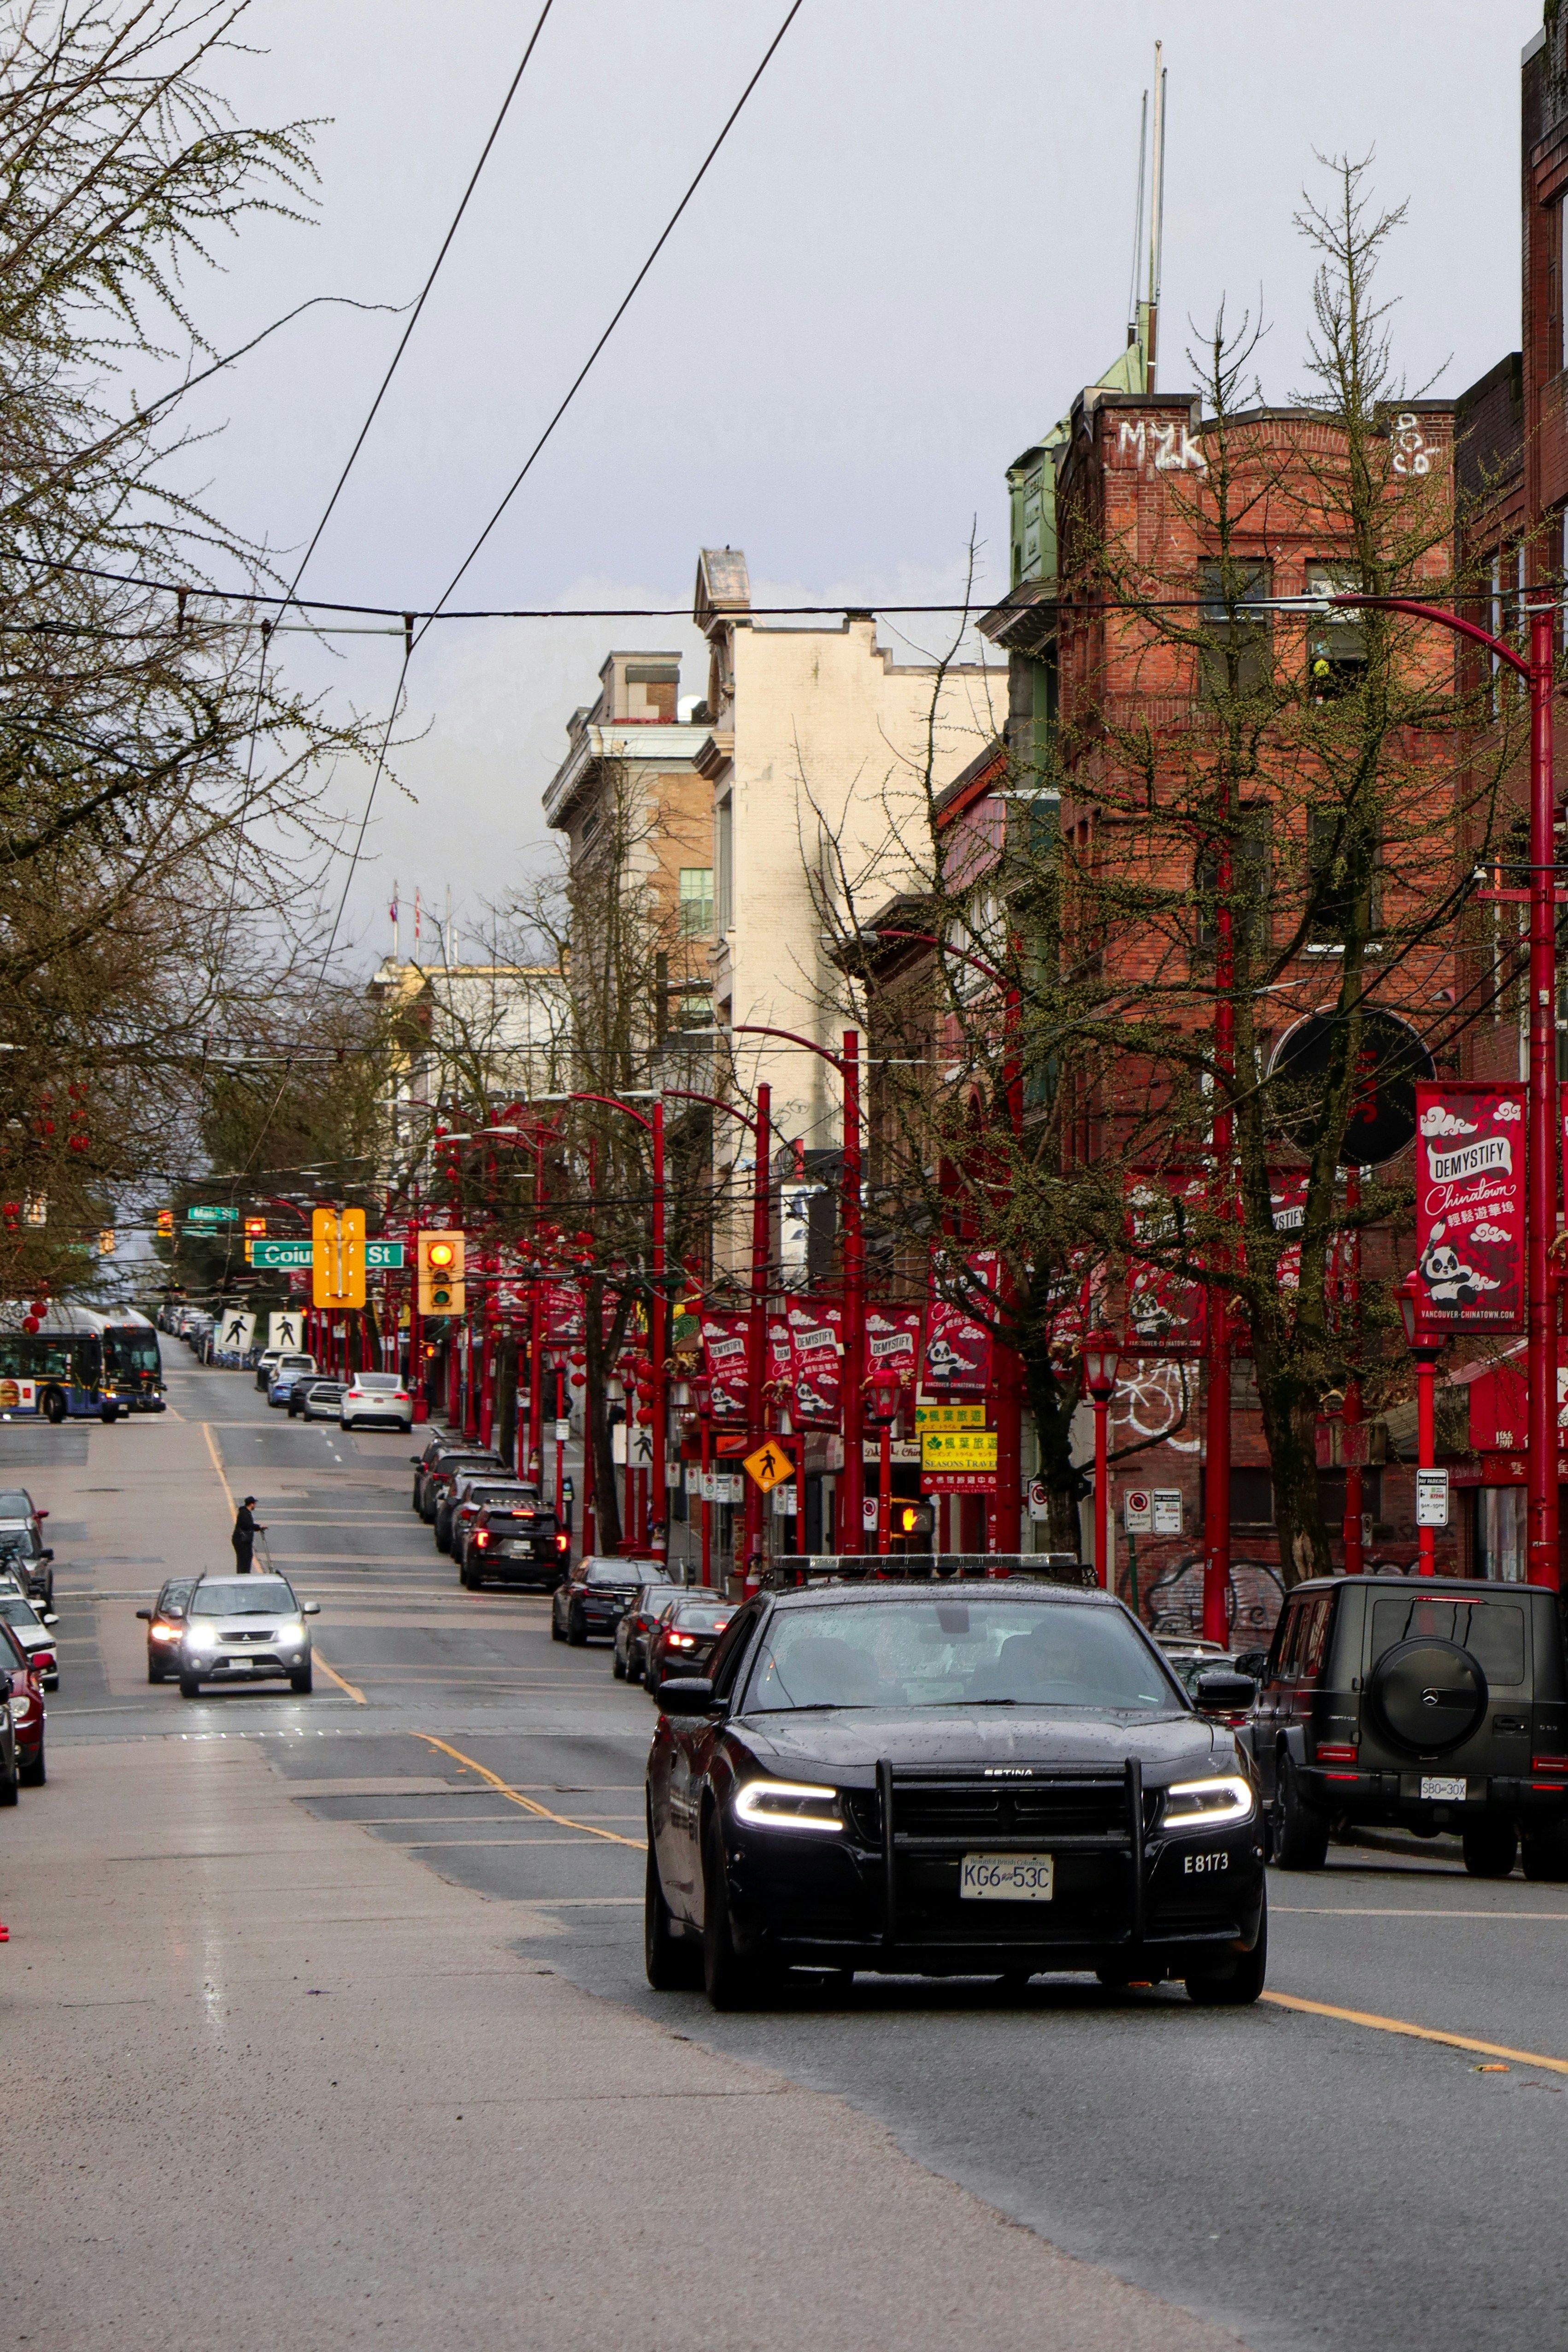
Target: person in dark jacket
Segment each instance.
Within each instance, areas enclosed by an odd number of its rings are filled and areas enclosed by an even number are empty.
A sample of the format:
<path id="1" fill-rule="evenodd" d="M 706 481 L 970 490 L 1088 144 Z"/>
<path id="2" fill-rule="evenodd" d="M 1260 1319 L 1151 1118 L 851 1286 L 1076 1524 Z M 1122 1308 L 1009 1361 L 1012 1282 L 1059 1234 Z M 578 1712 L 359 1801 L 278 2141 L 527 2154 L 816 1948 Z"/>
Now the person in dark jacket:
<path id="1" fill-rule="evenodd" d="M 254 1517 L 255 1496 L 246 1496 L 238 1509 L 231 1539 L 236 1557 L 236 1572 L 243 1574 L 252 1572 L 254 1546 L 256 1536 L 266 1532 L 265 1527 L 258 1525 Z"/>

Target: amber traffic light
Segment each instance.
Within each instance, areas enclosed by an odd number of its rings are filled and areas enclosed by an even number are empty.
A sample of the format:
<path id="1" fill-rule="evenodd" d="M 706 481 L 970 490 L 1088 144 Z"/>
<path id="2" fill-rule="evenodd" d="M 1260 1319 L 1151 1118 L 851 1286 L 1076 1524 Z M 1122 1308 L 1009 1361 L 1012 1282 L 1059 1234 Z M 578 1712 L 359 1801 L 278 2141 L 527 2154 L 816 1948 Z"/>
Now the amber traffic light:
<path id="1" fill-rule="evenodd" d="M 419 1312 L 431 1317 L 460 1316 L 465 1309 L 464 1235 L 456 1231 L 422 1232 L 418 1241 L 417 1271 Z"/>

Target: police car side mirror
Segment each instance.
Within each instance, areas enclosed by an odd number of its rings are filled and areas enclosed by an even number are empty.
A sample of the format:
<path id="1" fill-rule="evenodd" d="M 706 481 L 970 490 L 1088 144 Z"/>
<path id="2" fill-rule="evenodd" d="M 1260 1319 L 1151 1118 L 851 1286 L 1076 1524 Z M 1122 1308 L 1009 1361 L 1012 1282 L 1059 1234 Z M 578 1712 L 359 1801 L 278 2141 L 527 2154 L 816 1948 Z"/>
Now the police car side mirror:
<path id="1" fill-rule="evenodd" d="M 52 1562 L 56 1557 L 53 1549 L 46 1548 L 41 1552 L 40 1556 L 42 1560 L 46 1562 Z"/>
<path id="2" fill-rule="evenodd" d="M 1251 1650 L 1236 1654 L 1235 1668 L 1238 1674 L 1246 1675 L 1260 1685 L 1266 1678 L 1268 1659 L 1267 1650 Z"/>
<path id="3" fill-rule="evenodd" d="M 662 1684 L 657 1694 L 659 1704 L 664 1712 L 673 1715 L 693 1715 L 706 1713 L 714 1704 L 713 1684 L 709 1677 L 694 1677 L 669 1678 Z"/>
<path id="4" fill-rule="evenodd" d="M 1201 1713 L 1225 1716 L 1250 1711 L 1257 1698 L 1257 1685 L 1250 1676 L 1227 1671 L 1212 1670 L 1198 1675 L 1194 1696 L 1197 1707 Z"/>
<path id="5" fill-rule="evenodd" d="M 135 1612 L 136 1618 L 141 1621 L 151 1622 L 152 1615 L 152 1609 L 142 1608 Z M 47 1618 L 45 1622 L 53 1622 Z"/>

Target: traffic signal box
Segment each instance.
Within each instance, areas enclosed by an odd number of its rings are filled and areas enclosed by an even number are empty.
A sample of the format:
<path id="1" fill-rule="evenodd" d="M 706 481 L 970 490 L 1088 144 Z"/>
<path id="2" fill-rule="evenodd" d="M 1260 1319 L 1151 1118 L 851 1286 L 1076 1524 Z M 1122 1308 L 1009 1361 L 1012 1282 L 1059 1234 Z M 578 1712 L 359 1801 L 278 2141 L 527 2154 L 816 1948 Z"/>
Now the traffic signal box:
<path id="1" fill-rule="evenodd" d="M 312 1244 L 313 1305 L 321 1309 L 361 1309 L 366 1299 L 365 1212 L 361 1209 L 317 1208 L 312 1214 Z"/>
<path id="2" fill-rule="evenodd" d="M 429 1317 L 462 1316 L 465 1308 L 465 1235 L 457 1230 L 422 1231 L 418 1238 L 418 1301 L 420 1315 Z"/>

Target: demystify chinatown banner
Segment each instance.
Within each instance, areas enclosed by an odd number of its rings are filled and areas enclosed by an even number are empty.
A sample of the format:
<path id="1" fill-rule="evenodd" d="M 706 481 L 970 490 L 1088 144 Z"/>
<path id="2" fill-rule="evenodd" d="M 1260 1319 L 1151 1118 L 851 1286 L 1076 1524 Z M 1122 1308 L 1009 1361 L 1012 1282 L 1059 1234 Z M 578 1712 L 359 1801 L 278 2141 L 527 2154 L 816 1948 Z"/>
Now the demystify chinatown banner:
<path id="1" fill-rule="evenodd" d="M 1525 1178 L 1525 1088 L 1520 1084 L 1417 1081 L 1416 1086 L 1416 1283 L 1420 1318 L 1428 1325 L 1508 1331 L 1522 1328 Z"/>

